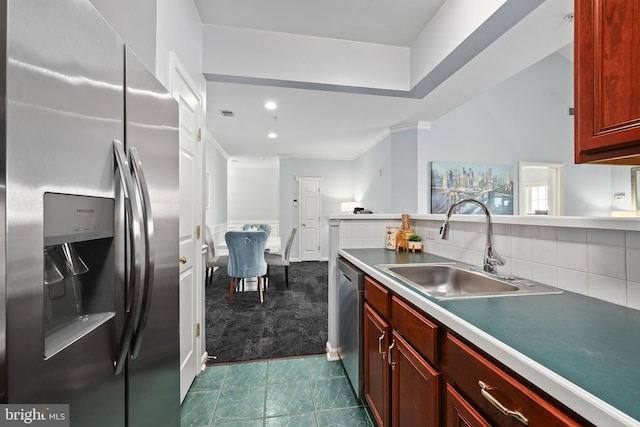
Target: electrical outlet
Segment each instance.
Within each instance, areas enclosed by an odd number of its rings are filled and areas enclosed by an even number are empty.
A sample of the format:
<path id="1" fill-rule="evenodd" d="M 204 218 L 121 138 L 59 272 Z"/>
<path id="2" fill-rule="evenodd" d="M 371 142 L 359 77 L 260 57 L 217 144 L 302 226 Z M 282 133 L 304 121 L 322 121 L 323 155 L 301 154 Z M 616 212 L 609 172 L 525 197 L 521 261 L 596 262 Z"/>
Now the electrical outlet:
<path id="1" fill-rule="evenodd" d="M 425 238 L 428 240 L 435 240 L 436 236 L 436 230 L 434 229 L 427 229 L 425 233 Z"/>

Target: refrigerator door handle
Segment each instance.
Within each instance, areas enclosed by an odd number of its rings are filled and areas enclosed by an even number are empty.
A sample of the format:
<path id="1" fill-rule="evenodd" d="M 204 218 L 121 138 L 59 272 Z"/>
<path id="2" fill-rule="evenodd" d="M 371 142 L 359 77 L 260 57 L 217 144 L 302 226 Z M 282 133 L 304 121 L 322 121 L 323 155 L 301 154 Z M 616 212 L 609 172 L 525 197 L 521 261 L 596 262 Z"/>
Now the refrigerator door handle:
<path id="1" fill-rule="evenodd" d="M 118 354 L 114 364 L 115 375 L 119 375 L 124 368 L 133 335 L 138 309 L 139 292 L 142 263 L 139 247 L 142 242 L 141 222 L 142 218 L 140 203 L 133 180 L 129 163 L 122 144 L 119 140 L 113 140 L 113 146 L 117 169 L 120 177 L 124 196 L 125 213 L 129 238 L 129 253 L 130 257 L 127 283 L 125 315 L 125 322 L 120 341 Z"/>
<path id="2" fill-rule="evenodd" d="M 142 164 L 139 159 L 138 150 L 134 147 L 130 147 L 128 151 L 129 155 L 129 159 L 132 169 L 134 181 L 137 187 L 142 205 L 143 224 L 146 254 L 145 259 L 144 277 L 142 291 L 142 299 L 141 310 L 133 338 L 133 343 L 131 353 L 131 358 L 135 359 L 139 354 L 148 319 L 151 302 L 154 281 L 155 255 L 153 243 L 154 237 L 154 225 L 149 194 Z"/>

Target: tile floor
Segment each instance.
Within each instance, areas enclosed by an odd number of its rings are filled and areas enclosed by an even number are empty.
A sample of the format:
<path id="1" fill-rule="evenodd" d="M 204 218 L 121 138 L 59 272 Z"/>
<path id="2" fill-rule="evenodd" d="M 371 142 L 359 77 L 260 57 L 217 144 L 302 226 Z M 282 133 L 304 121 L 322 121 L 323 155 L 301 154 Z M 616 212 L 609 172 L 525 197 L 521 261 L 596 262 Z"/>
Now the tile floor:
<path id="1" fill-rule="evenodd" d="M 374 426 L 361 402 L 356 397 L 344 372 L 341 362 L 329 362 L 325 355 L 210 366 L 196 378 L 182 405 L 181 427 L 258 427 L 327 427 L 367 427 Z"/>

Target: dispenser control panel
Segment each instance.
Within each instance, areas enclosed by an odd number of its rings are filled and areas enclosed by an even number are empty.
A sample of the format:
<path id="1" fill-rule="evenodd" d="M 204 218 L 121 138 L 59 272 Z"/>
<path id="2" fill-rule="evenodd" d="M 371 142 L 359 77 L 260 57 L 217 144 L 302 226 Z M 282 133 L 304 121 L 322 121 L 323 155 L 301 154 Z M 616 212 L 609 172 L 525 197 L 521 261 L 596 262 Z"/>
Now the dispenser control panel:
<path id="1" fill-rule="evenodd" d="M 109 198 L 53 193 L 44 193 L 44 235 L 45 245 L 52 245 L 67 242 L 75 242 L 110 237 L 114 236 L 114 200 Z"/>

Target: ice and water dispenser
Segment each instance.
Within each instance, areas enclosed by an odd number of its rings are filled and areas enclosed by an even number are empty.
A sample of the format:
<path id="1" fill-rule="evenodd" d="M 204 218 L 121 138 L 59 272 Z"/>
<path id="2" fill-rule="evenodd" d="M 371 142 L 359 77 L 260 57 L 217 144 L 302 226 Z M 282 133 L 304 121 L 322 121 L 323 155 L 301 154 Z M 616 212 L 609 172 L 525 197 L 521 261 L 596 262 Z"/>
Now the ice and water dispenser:
<path id="1" fill-rule="evenodd" d="M 114 245 L 114 199 L 53 193 L 44 193 L 44 279 L 43 284 L 44 306 L 44 359 L 49 358 L 97 328 L 115 316 L 116 305 Z"/>

